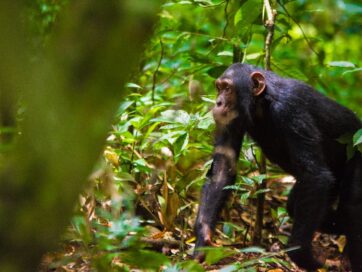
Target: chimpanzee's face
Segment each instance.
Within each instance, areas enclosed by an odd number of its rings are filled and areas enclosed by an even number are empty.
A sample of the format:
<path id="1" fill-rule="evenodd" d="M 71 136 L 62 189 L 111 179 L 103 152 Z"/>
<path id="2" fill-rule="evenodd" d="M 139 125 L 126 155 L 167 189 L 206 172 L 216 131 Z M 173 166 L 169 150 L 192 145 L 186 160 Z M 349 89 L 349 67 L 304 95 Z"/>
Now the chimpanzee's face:
<path id="1" fill-rule="evenodd" d="M 216 86 L 218 93 L 216 104 L 213 110 L 214 119 L 217 124 L 225 126 L 231 123 L 236 118 L 240 118 L 241 122 L 250 119 L 250 107 L 255 99 L 262 94 L 263 94 L 266 89 L 266 80 L 262 72 L 255 70 L 251 70 L 241 64 L 232 64 L 223 74 L 223 75 L 216 80 Z"/>
<path id="2" fill-rule="evenodd" d="M 236 89 L 232 79 L 225 75 L 224 75 L 217 79 L 215 83 L 218 95 L 217 96 L 216 103 L 213 109 L 213 115 L 216 123 L 223 125 L 227 125 L 234 119 L 238 116 L 237 103 L 237 98 Z"/>

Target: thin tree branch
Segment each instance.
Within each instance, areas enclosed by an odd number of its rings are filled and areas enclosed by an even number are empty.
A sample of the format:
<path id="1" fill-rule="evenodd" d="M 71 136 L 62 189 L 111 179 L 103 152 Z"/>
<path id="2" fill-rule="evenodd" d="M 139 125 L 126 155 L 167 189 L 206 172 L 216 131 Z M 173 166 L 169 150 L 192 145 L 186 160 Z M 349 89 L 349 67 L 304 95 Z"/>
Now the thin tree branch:
<path id="1" fill-rule="evenodd" d="M 153 74 L 152 92 L 152 103 L 154 106 L 155 98 L 155 92 L 157 77 L 158 72 L 161 65 L 164 54 L 164 46 L 162 40 L 163 39 L 160 39 L 160 43 L 161 49 L 160 56 L 155 72 Z"/>
<path id="2" fill-rule="evenodd" d="M 282 3 L 280 3 L 280 0 L 277 0 L 277 2 L 281 7 L 286 14 L 298 27 L 300 29 L 304 39 L 306 42 L 311 51 L 317 56 L 319 57 L 320 55 L 320 53 L 315 50 L 311 43 L 309 39 L 306 35 L 303 28 L 302 27 L 298 21 L 294 19 Z"/>
<path id="3" fill-rule="evenodd" d="M 265 64 L 265 69 L 267 70 L 271 70 L 271 66 L 270 62 L 271 58 L 271 46 L 274 34 L 275 22 L 277 13 L 276 10 L 272 10 L 270 4 L 269 0 L 264 0 L 264 4 L 266 9 L 267 17 L 268 17 L 265 23 L 265 27 L 267 30 L 267 35 L 265 41 L 265 60 L 264 58 Z"/>
<path id="4" fill-rule="evenodd" d="M 224 25 L 223 33 L 222 37 L 225 38 L 226 34 L 226 30 L 228 26 L 229 21 L 228 17 L 228 13 L 227 11 L 229 4 L 229 0 L 226 0 L 226 4 L 224 10 L 224 14 L 226 22 L 225 27 Z"/>
<path id="5" fill-rule="evenodd" d="M 265 27 L 267 31 L 267 34 L 265 40 L 265 56 L 264 61 L 266 70 L 271 70 L 271 45 L 273 40 L 275 23 L 277 12 L 271 8 L 269 0 L 264 0 L 264 6 L 266 10 L 267 18 L 265 23 Z M 254 233 L 253 238 L 253 244 L 260 244 L 262 239 L 263 220 L 264 214 L 265 193 L 262 192 L 257 195 L 256 216 Z M 266 159 L 263 152 L 261 155 L 260 162 L 258 165 L 260 174 L 266 174 L 267 171 L 266 166 Z M 264 180 L 257 186 L 257 190 L 266 190 L 266 181 Z"/>

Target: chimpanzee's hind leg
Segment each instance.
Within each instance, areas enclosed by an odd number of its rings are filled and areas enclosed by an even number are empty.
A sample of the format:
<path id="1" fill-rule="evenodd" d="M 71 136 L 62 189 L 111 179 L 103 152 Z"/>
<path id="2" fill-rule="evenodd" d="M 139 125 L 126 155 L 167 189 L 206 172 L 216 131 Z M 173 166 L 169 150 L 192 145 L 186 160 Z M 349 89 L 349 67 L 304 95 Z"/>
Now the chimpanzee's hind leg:
<path id="1" fill-rule="evenodd" d="M 352 272 L 362 272 L 362 155 L 358 152 L 348 163 L 345 172 L 345 178 L 341 186 L 342 192 L 340 202 L 343 214 L 345 214 L 345 229 L 348 245 L 348 253 L 352 267 Z"/>
<path id="2" fill-rule="evenodd" d="M 346 227 L 346 234 L 347 238 L 348 246 L 347 252 L 350 260 L 353 272 L 362 272 L 362 202 L 361 204 L 346 207 L 346 216 L 347 214 L 346 222 L 347 226 Z"/>

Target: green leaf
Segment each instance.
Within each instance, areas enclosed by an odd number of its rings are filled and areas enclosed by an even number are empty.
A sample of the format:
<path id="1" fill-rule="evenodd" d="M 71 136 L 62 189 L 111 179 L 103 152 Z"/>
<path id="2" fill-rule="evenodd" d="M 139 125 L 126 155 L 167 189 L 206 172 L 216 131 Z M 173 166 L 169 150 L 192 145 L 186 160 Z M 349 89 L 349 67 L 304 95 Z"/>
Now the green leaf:
<path id="1" fill-rule="evenodd" d="M 352 137 L 354 136 L 350 133 L 345 133 L 347 134 L 344 134 L 338 138 L 337 137 L 337 142 L 341 143 L 342 144 L 347 144 L 352 142 Z"/>
<path id="2" fill-rule="evenodd" d="M 83 216 L 75 216 L 72 218 L 72 222 L 73 226 L 78 233 L 81 237 L 81 238 L 85 243 L 89 243 L 92 239 L 92 237 L 90 231 L 90 227 Z"/>
<path id="3" fill-rule="evenodd" d="M 246 57 L 247 60 L 254 60 L 259 58 L 263 55 L 265 54 L 261 52 L 262 53 L 257 53 L 247 54 Z"/>
<path id="4" fill-rule="evenodd" d="M 184 0 L 186 1 L 181 1 L 176 4 L 185 5 L 187 5 L 194 4 L 190 1 L 188 1 Z"/>
<path id="5" fill-rule="evenodd" d="M 206 64 L 210 64 L 211 61 L 210 60 L 207 55 L 203 55 L 198 53 L 191 52 L 190 55 L 189 55 L 192 61 L 197 63 Z"/>
<path id="6" fill-rule="evenodd" d="M 241 21 L 243 16 L 242 15 L 242 8 L 240 8 L 236 13 L 234 19 L 234 24 L 235 26 Z"/>
<path id="7" fill-rule="evenodd" d="M 209 112 L 203 117 L 202 118 L 199 122 L 197 126 L 197 128 L 205 130 L 208 130 L 214 123 L 214 121 L 211 111 Z"/>
<path id="8" fill-rule="evenodd" d="M 213 247 L 214 248 L 207 247 L 203 247 L 205 248 L 199 248 L 199 250 L 206 253 L 206 255 L 205 262 L 209 265 L 213 264 L 219 261 L 224 258 L 234 255 L 238 252 L 235 251 L 230 249 L 226 249 L 221 247 L 217 248 Z"/>
<path id="9" fill-rule="evenodd" d="M 173 145 L 180 135 L 184 133 L 185 132 L 179 131 L 172 131 L 170 132 L 166 134 L 165 134 L 159 138 L 159 141 L 167 140 L 167 142 L 168 142 L 172 145 Z"/>
<path id="10" fill-rule="evenodd" d="M 356 66 L 352 63 L 347 61 L 332 61 L 328 63 L 328 66 L 332 67 L 336 67 L 353 68 Z"/>
<path id="11" fill-rule="evenodd" d="M 125 253 L 120 254 L 120 257 L 122 261 L 123 262 L 139 268 L 142 269 L 152 269 L 159 270 L 161 266 L 170 262 L 168 258 L 162 254 L 151 251 L 145 250 L 136 250 L 138 251 L 133 251 Z"/>
<path id="12" fill-rule="evenodd" d="M 244 248 L 240 250 L 240 252 L 245 253 L 265 253 L 265 249 L 264 249 L 260 247 L 246 247 L 248 248 Z"/>
<path id="13" fill-rule="evenodd" d="M 239 266 L 236 262 L 236 264 L 234 264 L 226 266 L 219 270 L 219 272 L 230 272 L 239 271 L 240 269 L 240 264 Z"/>
<path id="14" fill-rule="evenodd" d="M 227 223 L 229 222 L 227 222 L 223 224 L 223 233 L 228 237 L 232 237 L 233 231 L 233 227 L 229 224 Z"/>
<path id="15" fill-rule="evenodd" d="M 202 101 L 213 104 L 215 104 L 215 100 L 213 99 L 212 99 L 205 97 L 200 98 L 202 99 Z M 210 112 L 211 114 L 211 111 Z"/>
<path id="16" fill-rule="evenodd" d="M 185 133 L 179 136 L 174 144 L 174 146 L 173 150 L 176 157 L 178 157 L 182 152 L 182 151 L 186 149 L 189 139 L 189 134 L 187 133 Z"/>
<path id="17" fill-rule="evenodd" d="M 355 152 L 354 146 L 350 143 L 351 144 L 347 144 L 346 148 L 347 154 L 347 160 L 353 159 L 351 158 L 354 156 Z"/>
<path id="18" fill-rule="evenodd" d="M 246 192 L 246 193 L 241 194 L 240 198 L 240 202 L 242 205 L 246 205 L 248 200 L 250 197 L 250 192 Z"/>
<path id="19" fill-rule="evenodd" d="M 362 143 L 362 129 L 359 130 L 354 134 L 353 139 L 353 145 L 356 146 Z"/>
<path id="20" fill-rule="evenodd" d="M 362 71 L 362 68 L 358 68 L 350 70 L 349 70 L 342 73 L 343 76 L 350 73 L 358 72 Z"/>
<path id="21" fill-rule="evenodd" d="M 251 178 L 257 182 L 257 184 L 260 184 L 266 179 L 267 175 L 263 174 L 262 175 L 258 175 Z"/>
<path id="22" fill-rule="evenodd" d="M 139 85 L 134 83 L 127 83 L 126 86 L 128 88 L 142 89 L 143 88 Z"/>
<path id="23" fill-rule="evenodd" d="M 208 0 L 195 0 L 193 1 L 201 6 L 212 6 L 215 5 L 211 2 L 213 1 Z"/>
<path id="24" fill-rule="evenodd" d="M 226 56 L 233 57 L 233 52 L 229 51 L 222 51 L 217 54 L 219 56 Z"/>
<path id="25" fill-rule="evenodd" d="M 115 178 L 115 180 L 123 182 L 124 181 L 130 181 L 135 182 L 135 181 L 134 177 L 130 174 L 126 172 L 119 172 Z"/>
<path id="26" fill-rule="evenodd" d="M 167 205 L 166 200 L 160 195 L 158 195 L 157 198 L 160 205 L 162 211 L 166 211 Z"/>
<path id="27" fill-rule="evenodd" d="M 244 176 L 240 177 L 242 178 L 242 181 L 246 184 L 251 186 L 254 185 L 254 180 L 248 177 Z"/>
<path id="28" fill-rule="evenodd" d="M 139 172 L 143 172 L 150 173 L 151 171 L 151 170 L 147 165 L 146 161 L 142 158 L 139 159 L 135 161 L 134 162 L 134 166 L 136 171 Z"/>
<path id="29" fill-rule="evenodd" d="M 260 189 L 262 190 L 257 190 L 254 194 L 254 196 L 261 194 L 266 194 L 264 193 L 270 192 L 270 189 Z"/>
<path id="30" fill-rule="evenodd" d="M 184 125 L 188 125 L 190 121 L 190 117 L 188 113 L 184 111 L 180 110 L 167 110 L 163 112 L 162 112 L 160 117 L 152 119 L 152 122 L 160 122 L 175 123 L 179 123 Z"/>
<path id="31" fill-rule="evenodd" d="M 284 235 L 277 235 L 277 239 L 284 245 L 287 245 L 288 241 L 288 236 Z"/>
<path id="32" fill-rule="evenodd" d="M 122 103 L 121 104 L 118 109 L 117 115 L 119 115 L 123 114 L 126 110 L 127 109 L 135 102 L 133 101 L 126 101 Z"/>
<path id="33" fill-rule="evenodd" d="M 198 263 L 196 261 L 190 260 L 191 261 L 186 261 L 178 264 L 177 266 L 179 267 L 181 271 L 188 271 L 203 272 L 205 271 L 203 267 Z"/>
<path id="34" fill-rule="evenodd" d="M 207 71 L 207 73 L 210 77 L 215 78 L 217 78 L 229 67 L 225 65 L 220 65 L 222 66 L 217 66 L 212 68 Z"/>
<path id="35" fill-rule="evenodd" d="M 347 13 L 354 14 L 362 14 L 362 5 L 360 4 L 348 3 L 344 3 L 345 10 Z"/>
<path id="36" fill-rule="evenodd" d="M 261 0 L 248 0 L 250 1 L 246 1 L 238 11 L 236 14 L 234 19 L 234 23 L 239 24 L 243 26 L 248 26 L 254 23 L 254 22 L 259 16 L 262 10 Z"/>
<path id="37" fill-rule="evenodd" d="M 287 215 L 287 212 L 285 208 L 283 207 L 278 207 L 277 212 L 277 217 L 279 218 L 283 216 Z"/>

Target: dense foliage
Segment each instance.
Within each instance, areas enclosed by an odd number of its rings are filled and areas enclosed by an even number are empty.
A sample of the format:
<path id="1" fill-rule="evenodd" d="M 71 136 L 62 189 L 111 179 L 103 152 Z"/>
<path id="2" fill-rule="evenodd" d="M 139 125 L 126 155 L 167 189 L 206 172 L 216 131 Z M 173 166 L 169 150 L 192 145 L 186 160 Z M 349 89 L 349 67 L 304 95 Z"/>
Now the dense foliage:
<path id="1" fill-rule="evenodd" d="M 98 164 L 91 178 L 91 186 L 82 195 L 70 228 L 65 237 L 65 257 L 51 254 L 45 260 L 44 269 L 62 267 L 75 271 L 88 266 L 100 271 L 127 271 L 133 266 L 141 269 L 158 270 L 162 264 L 166 271 L 202 271 L 206 268 L 188 260 L 193 244 L 193 223 L 199 191 L 209 166 L 212 148 L 212 131 L 214 126 L 210 111 L 215 97 L 214 80 L 230 63 L 238 61 L 264 66 L 265 16 L 263 1 L 209 0 L 175 1 L 169 0 L 164 3 L 159 16 L 160 20 L 151 41 L 146 45 L 144 55 L 126 87 L 129 94 L 121 103 L 108 137 L 103 158 Z M 278 74 L 302 80 L 314 86 L 321 92 L 347 106 L 362 116 L 361 26 L 360 21 L 362 5 L 347 1 L 297 1 L 278 0 L 272 5 L 278 11 L 271 58 L 272 69 Z M 288 180 L 278 168 L 268 164 L 268 184 L 280 191 L 258 190 L 258 185 L 267 177 L 259 172 L 260 152 L 250 140 L 245 140 L 239 166 L 239 175 L 236 185 L 229 188 L 235 192 L 218 230 L 218 241 L 244 249 L 240 251 L 229 248 L 209 249 L 207 263 L 212 264 L 226 256 L 241 254 L 242 258 L 235 258 L 233 264 L 224 269 L 228 271 L 257 271 L 258 267 L 294 269 L 292 265 L 285 261 L 285 255 L 268 252 L 274 247 L 283 249 L 289 224 L 285 209 L 285 196 L 290 187 L 290 183 L 275 185 L 274 180 Z M 32 5 L 29 14 L 34 36 L 34 47 L 43 47 L 58 13 L 65 4 L 71 5 L 72 1 L 39 0 Z M 255 204 L 256 195 L 265 193 L 268 200 L 262 246 L 257 248 L 251 247 L 254 228 Z M 362 152 L 362 132 L 342 138 L 350 150 L 355 146 Z M 150 248 L 162 249 L 170 258 L 150 250 Z M 337 247 L 343 247 L 342 243 L 337 243 Z"/>

